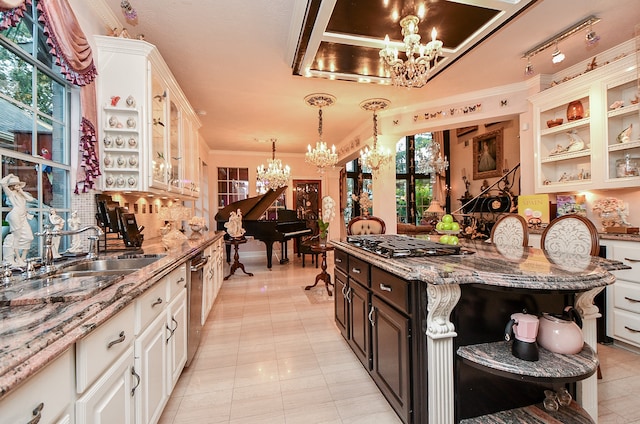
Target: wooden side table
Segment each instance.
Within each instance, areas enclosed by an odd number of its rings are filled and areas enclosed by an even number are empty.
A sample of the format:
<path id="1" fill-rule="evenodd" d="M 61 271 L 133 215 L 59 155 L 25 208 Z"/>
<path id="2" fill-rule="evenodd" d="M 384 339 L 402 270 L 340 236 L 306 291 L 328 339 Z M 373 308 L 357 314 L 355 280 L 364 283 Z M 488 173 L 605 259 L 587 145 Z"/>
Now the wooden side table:
<path id="1" fill-rule="evenodd" d="M 322 258 L 321 265 L 321 273 L 315 277 L 315 284 L 304 287 L 306 291 L 316 286 L 320 280 L 324 281 L 329 296 L 332 296 L 329 286 L 333 285 L 330 274 L 326 272 L 327 266 L 327 252 L 334 250 L 334 247 L 330 245 L 322 245 L 315 243 L 310 245 L 311 252 L 320 254 Z"/>
<path id="2" fill-rule="evenodd" d="M 235 272 L 239 267 L 245 275 L 253 276 L 253 274 L 246 271 L 243 264 L 239 260 L 239 245 L 247 242 L 247 239 L 243 237 L 244 238 L 234 238 L 227 240 L 225 240 L 225 244 L 229 245 L 234 247 L 234 261 L 230 269 L 230 273 L 223 279 L 228 280 Z"/>

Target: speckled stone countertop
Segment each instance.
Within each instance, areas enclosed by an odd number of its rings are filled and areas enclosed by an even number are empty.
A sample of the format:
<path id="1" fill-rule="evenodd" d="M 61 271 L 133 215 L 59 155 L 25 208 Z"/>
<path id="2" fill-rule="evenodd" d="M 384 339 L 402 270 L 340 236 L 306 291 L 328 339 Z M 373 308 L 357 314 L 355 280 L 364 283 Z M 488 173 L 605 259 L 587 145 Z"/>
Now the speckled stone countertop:
<path id="1" fill-rule="evenodd" d="M 612 284 L 616 279 L 609 271 L 629 268 L 622 263 L 598 257 L 561 254 L 551 255 L 539 249 L 518 246 L 499 249 L 494 245 L 481 241 L 471 241 L 463 243 L 462 254 L 441 256 L 394 258 L 386 258 L 364 250 L 345 241 L 331 240 L 334 247 L 366 261 L 407 280 L 416 280 L 438 285 L 447 284 L 483 284 L 501 287 L 542 290 L 583 291 Z M 387 235 L 382 237 L 392 238 L 407 236 Z"/>
<path id="2" fill-rule="evenodd" d="M 159 260 L 133 273 L 129 274 L 95 290 L 96 285 L 102 284 L 94 277 L 86 278 L 91 295 L 79 289 L 82 284 L 68 280 L 47 285 L 34 279 L 27 284 L 17 282 L 6 288 L 0 288 L 0 301 L 4 301 L 0 307 L 0 399 L 17 386 L 65 351 L 76 342 L 128 305 L 163 277 L 201 250 L 223 236 L 223 232 L 210 232 L 184 242 L 181 247 L 165 252 L 160 243 L 148 243 L 142 247 L 145 254 L 167 254 Z M 15 295 L 20 289 L 54 291 L 55 295 L 47 296 L 45 301 L 33 301 L 37 296 L 25 294 Z M 116 256 L 125 252 L 108 254 L 104 256 Z"/>

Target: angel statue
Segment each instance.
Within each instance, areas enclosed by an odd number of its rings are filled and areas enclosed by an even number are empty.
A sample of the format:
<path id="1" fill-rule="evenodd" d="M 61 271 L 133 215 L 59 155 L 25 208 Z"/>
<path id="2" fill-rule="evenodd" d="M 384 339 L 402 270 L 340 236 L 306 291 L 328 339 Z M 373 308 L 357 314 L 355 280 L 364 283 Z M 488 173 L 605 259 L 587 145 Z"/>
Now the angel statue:
<path id="1" fill-rule="evenodd" d="M 246 231 L 242 226 L 242 213 L 240 209 L 237 209 L 237 212 L 231 212 L 230 214 L 229 221 L 224 224 L 227 232 L 232 238 L 242 238 Z"/>
<path id="2" fill-rule="evenodd" d="M 78 253 L 82 252 L 82 243 L 81 239 L 80 234 L 73 234 L 71 237 L 71 245 L 68 250 L 69 253 Z M 78 216 L 78 211 L 73 211 L 69 220 L 68 221 L 68 226 L 70 230 L 74 231 L 79 229 L 81 224 L 81 220 Z"/>

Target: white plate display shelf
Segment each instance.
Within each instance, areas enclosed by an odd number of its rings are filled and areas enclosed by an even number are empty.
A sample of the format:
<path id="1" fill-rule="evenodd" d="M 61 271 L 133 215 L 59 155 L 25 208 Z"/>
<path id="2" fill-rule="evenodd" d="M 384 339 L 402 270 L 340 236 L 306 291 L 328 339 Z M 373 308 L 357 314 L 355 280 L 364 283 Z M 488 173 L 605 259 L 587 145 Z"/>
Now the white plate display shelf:
<path id="1" fill-rule="evenodd" d="M 616 177 L 616 162 L 628 156 L 640 158 L 640 107 L 632 102 L 638 92 L 635 58 L 633 54 L 607 64 L 531 96 L 530 100 L 533 106 L 534 154 L 534 169 L 535 189 L 536 193 L 552 193 L 590 189 L 621 188 L 640 184 L 640 177 Z M 568 104 L 577 100 L 581 102 L 584 112 L 582 118 L 569 121 L 567 115 Z M 584 142 L 584 147 L 579 150 L 566 149 L 572 141 L 570 135 Z M 617 140 L 618 135 L 630 126 L 632 127 L 630 139 L 623 144 Z M 564 123 L 549 128 L 547 122 L 562 118 Z M 617 101 L 625 102 L 623 106 L 615 109 L 609 107 Z"/>

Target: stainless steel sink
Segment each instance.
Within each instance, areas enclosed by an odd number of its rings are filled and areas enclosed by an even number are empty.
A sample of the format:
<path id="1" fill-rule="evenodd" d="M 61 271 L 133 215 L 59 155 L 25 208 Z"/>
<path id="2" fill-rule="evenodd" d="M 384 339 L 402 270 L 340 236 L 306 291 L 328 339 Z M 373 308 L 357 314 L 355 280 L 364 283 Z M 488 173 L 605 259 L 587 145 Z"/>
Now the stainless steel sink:
<path id="1" fill-rule="evenodd" d="M 71 270 L 73 271 L 62 270 L 55 274 L 55 277 L 58 278 L 64 279 L 76 277 L 103 277 L 124 276 L 137 270 L 135 269 L 112 269 L 110 270 Z"/>
<path id="2" fill-rule="evenodd" d="M 153 263 L 159 260 L 163 256 L 144 256 L 146 257 L 123 258 L 119 258 L 96 260 L 84 262 L 78 264 L 65 267 L 59 270 L 58 275 L 70 273 L 76 273 L 83 272 L 87 275 L 94 275 L 97 273 L 105 273 L 104 275 L 110 275 L 106 273 L 119 274 L 133 272 Z M 77 273 L 75 276 L 79 276 Z"/>

